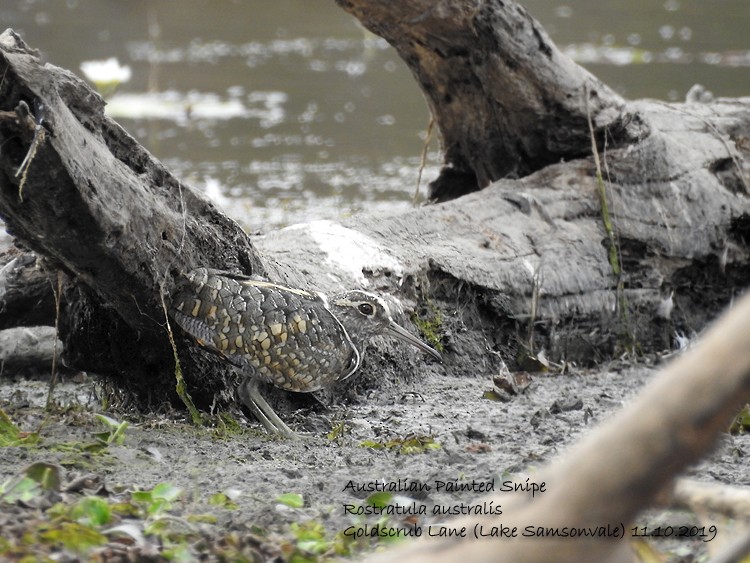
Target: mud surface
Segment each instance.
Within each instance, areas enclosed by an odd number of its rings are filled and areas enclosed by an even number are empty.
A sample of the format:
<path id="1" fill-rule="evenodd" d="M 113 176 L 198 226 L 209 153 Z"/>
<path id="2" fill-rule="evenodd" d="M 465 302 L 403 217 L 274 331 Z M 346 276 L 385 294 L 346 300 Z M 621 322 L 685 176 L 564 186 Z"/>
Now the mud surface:
<path id="1" fill-rule="evenodd" d="M 296 412 L 286 419 L 293 428 L 302 429 L 298 441 L 280 441 L 264 436 L 257 422 L 241 420 L 243 427 L 234 431 L 196 428 L 177 416 L 156 416 L 131 420 L 123 445 L 110 445 L 105 453 L 91 455 L 66 451 L 55 444 L 89 441 L 101 427 L 89 413 L 101 410 L 91 378 L 82 383 L 65 382 L 56 389 L 57 401 L 68 407 L 48 418 L 43 428 L 41 448 L 10 447 L 0 448 L 0 483 L 36 460 L 63 465 L 67 480 L 75 474 L 96 474 L 110 491 L 119 487 L 147 489 L 165 481 L 185 490 L 180 509 L 217 516 L 208 533 L 217 537 L 230 531 L 285 535 L 294 521 L 319 520 L 333 535 L 354 525 L 375 524 L 380 516 L 357 516 L 346 512 L 345 505 L 360 506 L 372 492 L 373 483 L 419 483 L 431 485 L 430 491 L 396 493 L 401 504 L 426 504 L 427 515 L 415 518 L 420 525 L 446 521 L 446 516 L 432 516 L 433 507 L 475 503 L 480 493 L 437 490 L 437 482 L 480 483 L 495 479 L 496 487 L 505 480 L 523 482 L 597 424 L 612 415 L 659 372 L 654 366 L 611 364 L 595 371 L 580 370 L 562 375 L 535 375 L 526 391 L 504 403 L 483 398 L 483 393 L 493 388 L 491 375 L 455 377 L 445 373 L 440 365 L 425 379 L 374 391 L 355 404 L 339 404 Z M 0 378 L 0 406 L 22 430 L 37 430 L 44 417 L 47 381 Z M 688 472 L 698 479 L 750 486 L 750 468 L 742 458 L 750 449 L 748 436 L 726 436 L 711 458 Z M 378 443 L 409 437 L 430 437 L 440 447 L 408 454 L 393 448 L 362 447 L 363 442 Z M 687 540 L 667 551 L 691 559 L 706 550 L 706 543 Z M 233 510 L 208 504 L 210 496 L 228 492 L 238 506 Z M 291 508 L 275 500 L 284 493 L 300 493 L 304 499 L 303 508 Z M 304 427 L 329 429 L 344 420 L 344 432 L 332 439 L 325 431 L 305 432 Z M 671 525 L 681 523 L 687 516 L 667 516 Z M 403 515 L 388 519 L 393 526 L 403 522 Z M 108 413 L 114 417 L 127 420 L 126 414 Z"/>

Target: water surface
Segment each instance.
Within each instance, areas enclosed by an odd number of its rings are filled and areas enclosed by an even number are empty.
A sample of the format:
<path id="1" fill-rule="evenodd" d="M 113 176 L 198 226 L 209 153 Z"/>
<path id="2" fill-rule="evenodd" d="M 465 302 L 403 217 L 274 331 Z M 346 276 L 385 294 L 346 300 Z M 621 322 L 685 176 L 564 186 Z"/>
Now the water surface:
<path id="1" fill-rule="evenodd" d="M 345 217 L 358 212 L 392 211 L 411 207 L 429 114 L 422 96 L 405 65 L 384 41 L 366 32 L 332 1 L 314 0 L 20 0 L 2 2 L 0 20 L 17 31 L 49 61 L 79 73 L 82 62 L 116 57 L 132 74 L 109 98 L 108 112 L 181 178 L 204 190 L 251 233 L 306 220 Z M 692 85 L 699 82 L 719 96 L 750 95 L 750 11 L 745 0 L 669 0 L 663 1 L 531 0 L 524 3 L 563 49 L 626 97 L 652 97 L 667 100 L 682 99 Z M 432 142 L 422 185 L 437 175 L 439 159 L 436 141 Z"/>

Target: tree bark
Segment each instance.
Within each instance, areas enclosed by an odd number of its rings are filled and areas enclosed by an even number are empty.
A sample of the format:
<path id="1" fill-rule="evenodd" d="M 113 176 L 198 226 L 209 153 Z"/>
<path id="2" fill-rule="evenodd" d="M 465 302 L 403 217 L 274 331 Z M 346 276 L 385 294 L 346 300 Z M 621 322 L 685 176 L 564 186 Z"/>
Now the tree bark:
<path id="1" fill-rule="evenodd" d="M 160 295 L 168 293 L 177 274 L 207 262 L 246 273 L 265 273 L 262 263 L 245 232 L 207 201 L 179 181 L 112 120 L 104 115 L 104 101 L 72 73 L 42 62 L 10 29 L 0 36 L 0 74 L 4 77 L 0 87 L 0 209 L 9 232 L 50 263 L 50 268 L 65 272 L 62 301 L 61 328 L 67 364 L 97 373 L 113 375 L 125 389 L 160 400 L 172 396 L 174 364 L 167 335 Z M 209 398 L 227 367 L 193 347 L 181 347 L 186 376 L 198 397 Z M 213 381 L 202 376 L 209 370 L 217 374 Z"/>
<path id="2" fill-rule="evenodd" d="M 356 17 L 366 28 L 387 40 L 407 64 L 424 93 L 442 140 L 444 166 L 439 177 L 430 186 L 429 199 L 442 202 L 482 188 L 497 179 L 521 177 L 555 162 L 591 155 L 591 144 L 588 116 L 592 118 L 600 148 L 606 136 L 611 147 L 634 141 L 642 132 L 627 124 L 631 119 L 620 96 L 558 50 L 542 28 L 523 7 L 513 2 L 480 0 L 413 0 L 395 3 L 387 0 L 336 0 L 338 5 Z"/>
<path id="3" fill-rule="evenodd" d="M 640 349 L 671 347 L 675 333 L 693 334 L 747 283 L 749 268 L 750 214 L 748 180 L 750 99 L 718 100 L 713 105 L 625 101 L 559 51 L 525 9 L 508 0 L 412 0 L 395 4 L 384 0 L 336 0 L 339 5 L 392 44 L 406 62 L 425 95 L 442 140 L 444 167 L 429 191 L 432 200 L 445 201 L 497 181 L 477 197 L 463 198 L 441 211 L 425 212 L 420 220 L 430 247 L 427 253 L 438 279 L 490 289 L 487 305 L 472 318 L 511 319 L 532 325 L 519 331 L 526 347 L 542 346 L 559 357 L 601 359 L 616 348 L 597 335 L 617 333 Z M 448 231 L 452 240 L 475 243 L 459 251 L 441 236 Z M 491 264 L 477 247 L 494 249 L 497 261 Z M 364 220 L 364 229 L 385 232 Z M 400 232 L 395 220 L 388 227 Z"/>
<path id="4" fill-rule="evenodd" d="M 5 252 L 0 261 L 5 264 L 0 268 L 0 329 L 22 326 L 55 325 L 55 303 L 53 289 L 53 282 L 48 272 L 44 269 L 38 256 L 30 252 L 21 252 L 12 245 Z"/>

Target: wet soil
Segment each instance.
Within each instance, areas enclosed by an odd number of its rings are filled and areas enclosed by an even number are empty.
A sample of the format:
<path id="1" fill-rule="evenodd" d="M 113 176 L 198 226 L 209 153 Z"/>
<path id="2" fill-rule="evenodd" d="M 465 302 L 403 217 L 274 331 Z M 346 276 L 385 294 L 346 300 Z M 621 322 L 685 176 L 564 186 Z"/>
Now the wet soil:
<path id="1" fill-rule="evenodd" d="M 426 515 L 391 515 L 388 525 L 417 524 L 422 526 L 445 521 L 447 516 L 433 516 L 433 508 L 476 503 L 481 497 L 480 484 L 494 481 L 496 490 L 506 479 L 520 484 L 571 444 L 626 403 L 659 372 L 657 366 L 613 363 L 595 370 L 577 369 L 562 375 L 536 374 L 527 389 L 506 402 L 489 400 L 482 395 L 493 388 L 491 374 L 455 377 L 438 366 L 424 379 L 372 391 L 355 404 L 340 404 L 297 411 L 286 419 L 300 433 L 299 441 L 283 441 L 266 436 L 255 421 L 240 420 L 240 429 L 192 427 L 179 413 L 170 416 L 130 417 L 122 413 L 108 415 L 130 421 L 123 445 L 111 445 L 101 454 L 72 453 L 54 445 L 89 441 L 101 427 L 90 413 L 102 410 L 92 378 L 80 383 L 65 380 L 56 390 L 57 403 L 65 406 L 45 420 L 44 407 L 48 383 L 42 379 L 0 379 L 0 406 L 23 431 L 36 430 L 44 420 L 41 447 L 6 447 L 0 449 L 0 484 L 36 460 L 61 465 L 66 480 L 85 474 L 96 476 L 108 491 L 147 489 L 165 481 L 186 491 L 175 507 L 178 513 L 211 514 L 217 519 L 213 525 L 204 525 L 204 534 L 216 541 L 227 534 L 287 538 L 294 522 L 319 521 L 332 535 L 359 526 L 376 524 L 380 516 L 351 514 L 382 484 L 396 489 L 394 500 L 404 506 L 426 506 Z M 697 479 L 750 486 L 750 468 L 743 458 L 750 449 L 750 437 L 726 435 L 712 457 L 688 472 Z M 705 553 L 707 542 L 687 540 L 668 546 L 668 560 L 691 561 Z M 209 504 L 210 496 L 223 492 L 236 501 L 235 510 Z M 294 509 L 276 499 L 286 493 L 301 493 L 305 506 Z M 673 525 L 695 518 L 686 514 L 661 515 Z M 474 491 L 451 492 L 451 482 L 474 487 Z M 417 444 L 413 453 L 406 453 L 398 444 Z M 289 557 L 272 549 L 260 557 Z M 343 422 L 336 437 L 325 433 Z M 390 442 L 392 447 L 373 447 Z M 439 447 L 418 447 L 436 443 Z"/>

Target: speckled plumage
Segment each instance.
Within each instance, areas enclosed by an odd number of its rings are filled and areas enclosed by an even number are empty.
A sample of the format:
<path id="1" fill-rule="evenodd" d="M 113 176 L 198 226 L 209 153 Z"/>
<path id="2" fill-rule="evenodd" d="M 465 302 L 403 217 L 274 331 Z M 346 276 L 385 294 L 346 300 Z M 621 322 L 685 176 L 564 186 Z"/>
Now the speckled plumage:
<path id="1" fill-rule="evenodd" d="M 173 295 L 173 315 L 180 326 L 209 347 L 244 367 L 251 369 L 256 377 L 283 389 L 299 392 L 315 391 L 350 373 L 359 365 L 360 355 L 343 327 L 333 314 L 323 295 L 286 287 L 260 280 L 229 277 L 202 268 L 192 271 Z"/>
<path id="2" fill-rule="evenodd" d="M 298 392 L 312 392 L 350 376 L 360 367 L 366 340 L 377 334 L 389 334 L 405 340 L 440 359 L 438 353 L 396 324 L 391 318 L 387 306 L 378 296 L 362 291 L 350 291 L 327 298 L 322 294 L 283 286 L 267 281 L 199 268 L 181 278 L 172 295 L 172 314 L 178 324 L 204 346 L 218 352 L 247 372 L 249 377 L 259 379 L 286 390 Z M 250 390 L 242 398 L 256 406 L 261 400 L 256 390 Z M 260 410 L 269 418 L 276 417 L 268 413 L 264 405 Z M 281 422 L 273 421 L 271 427 Z"/>

